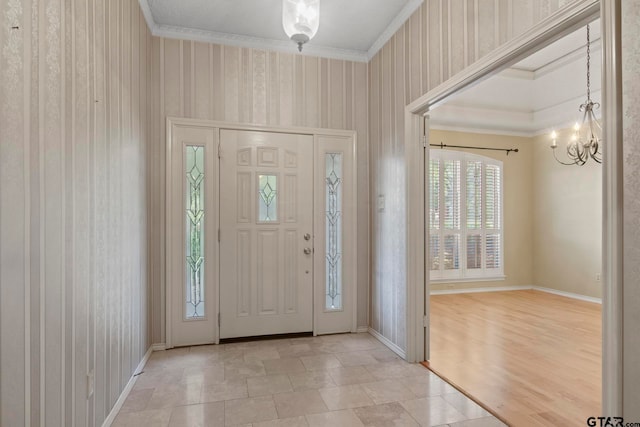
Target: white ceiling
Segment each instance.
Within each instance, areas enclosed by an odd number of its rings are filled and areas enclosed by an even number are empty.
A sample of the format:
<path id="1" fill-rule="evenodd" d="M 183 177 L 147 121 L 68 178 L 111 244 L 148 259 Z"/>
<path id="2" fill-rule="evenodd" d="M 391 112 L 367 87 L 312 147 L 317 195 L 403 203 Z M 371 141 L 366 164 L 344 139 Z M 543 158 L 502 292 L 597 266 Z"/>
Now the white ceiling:
<path id="1" fill-rule="evenodd" d="M 497 133 L 530 136 L 569 126 L 579 118 L 578 106 L 586 100 L 586 27 L 568 35 L 500 73 L 450 98 L 442 105 L 430 112 L 431 126 L 435 128 L 490 133 Z M 597 102 L 600 100 L 601 76 L 601 58 L 600 25 L 599 20 L 591 23 L 591 81 L 592 99 Z"/>
<path id="2" fill-rule="evenodd" d="M 183 38 L 266 49 L 298 52 L 295 44 L 288 39 L 282 27 L 282 0 L 139 0 L 154 35 Z M 320 26 L 317 34 L 304 48 L 303 53 L 312 55 L 360 61 L 368 61 L 420 5 L 423 0 L 320 0 Z"/>

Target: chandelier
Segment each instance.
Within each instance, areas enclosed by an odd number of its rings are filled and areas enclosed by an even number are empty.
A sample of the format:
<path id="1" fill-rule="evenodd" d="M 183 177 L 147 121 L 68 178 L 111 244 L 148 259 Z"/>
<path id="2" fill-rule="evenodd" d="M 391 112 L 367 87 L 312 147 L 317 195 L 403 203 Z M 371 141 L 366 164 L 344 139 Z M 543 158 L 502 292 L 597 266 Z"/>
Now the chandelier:
<path id="1" fill-rule="evenodd" d="M 319 0 L 283 0 L 283 25 L 285 32 L 290 39 L 298 45 L 298 49 L 301 53 L 303 45 L 313 38 L 318 31 L 319 23 Z"/>
<path id="2" fill-rule="evenodd" d="M 552 141 L 551 147 L 553 151 L 554 158 L 560 163 L 564 165 L 577 165 L 581 166 L 587 163 L 590 158 L 598 163 L 602 163 L 602 153 L 601 148 L 602 144 L 601 135 L 602 130 L 593 110 L 600 108 L 600 104 L 591 100 L 590 83 L 590 28 L 587 24 L 587 98 L 585 102 L 579 106 L 579 111 L 583 113 L 581 122 L 574 125 L 572 134 L 566 148 L 566 154 L 569 161 L 562 161 L 556 156 L 557 140 L 557 134 L 554 130 L 551 135 Z"/>

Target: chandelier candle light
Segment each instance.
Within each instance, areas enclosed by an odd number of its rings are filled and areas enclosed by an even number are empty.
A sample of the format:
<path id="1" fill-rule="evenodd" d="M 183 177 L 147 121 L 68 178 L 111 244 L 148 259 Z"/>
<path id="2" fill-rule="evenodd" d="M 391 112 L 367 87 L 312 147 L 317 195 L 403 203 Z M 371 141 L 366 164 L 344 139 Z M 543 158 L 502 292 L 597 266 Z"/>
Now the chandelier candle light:
<path id="1" fill-rule="evenodd" d="M 319 25 L 319 0 L 283 0 L 283 27 L 288 37 L 298 45 L 298 49 L 301 53 L 303 45 L 313 38 L 317 33 Z"/>
<path id="2" fill-rule="evenodd" d="M 582 123 L 576 123 L 573 128 L 573 133 L 567 144 L 567 156 L 570 162 L 563 162 L 556 157 L 557 139 L 558 135 L 554 130 L 551 134 L 552 142 L 551 147 L 553 151 L 554 157 L 558 162 L 564 165 L 577 165 L 582 166 L 591 158 L 598 163 L 602 163 L 602 156 L 601 147 L 602 143 L 601 136 L 601 127 L 595 115 L 594 111 L 600 107 L 600 104 L 591 100 L 590 81 L 590 28 L 587 24 L 587 100 L 579 106 L 579 111 L 582 112 Z"/>

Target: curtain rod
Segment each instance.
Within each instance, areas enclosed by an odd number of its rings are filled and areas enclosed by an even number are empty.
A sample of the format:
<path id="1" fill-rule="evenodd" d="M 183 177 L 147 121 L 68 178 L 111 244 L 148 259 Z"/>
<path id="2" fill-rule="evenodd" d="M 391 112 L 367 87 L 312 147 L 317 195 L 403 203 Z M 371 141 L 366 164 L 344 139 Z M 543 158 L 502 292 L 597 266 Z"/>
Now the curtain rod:
<path id="1" fill-rule="evenodd" d="M 505 151 L 508 156 L 510 152 L 519 152 L 519 149 L 513 149 L 493 148 L 485 147 L 469 146 L 449 145 L 441 143 L 439 144 L 430 144 L 430 146 L 435 147 L 439 147 L 442 149 L 449 147 L 452 148 L 464 148 L 469 149 L 486 150 L 501 151 Z"/>

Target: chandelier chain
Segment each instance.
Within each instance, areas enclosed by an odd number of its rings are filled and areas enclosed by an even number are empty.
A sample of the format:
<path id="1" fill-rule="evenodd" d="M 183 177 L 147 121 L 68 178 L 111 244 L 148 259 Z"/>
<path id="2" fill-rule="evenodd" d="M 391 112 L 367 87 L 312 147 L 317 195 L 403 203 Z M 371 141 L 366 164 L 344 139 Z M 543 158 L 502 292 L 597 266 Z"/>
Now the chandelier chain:
<path id="1" fill-rule="evenodd" d="M 587 100 L 588 104 L 591 101 L 590 96 L 590 27 L 591 26 L 587 25 Z"/>

